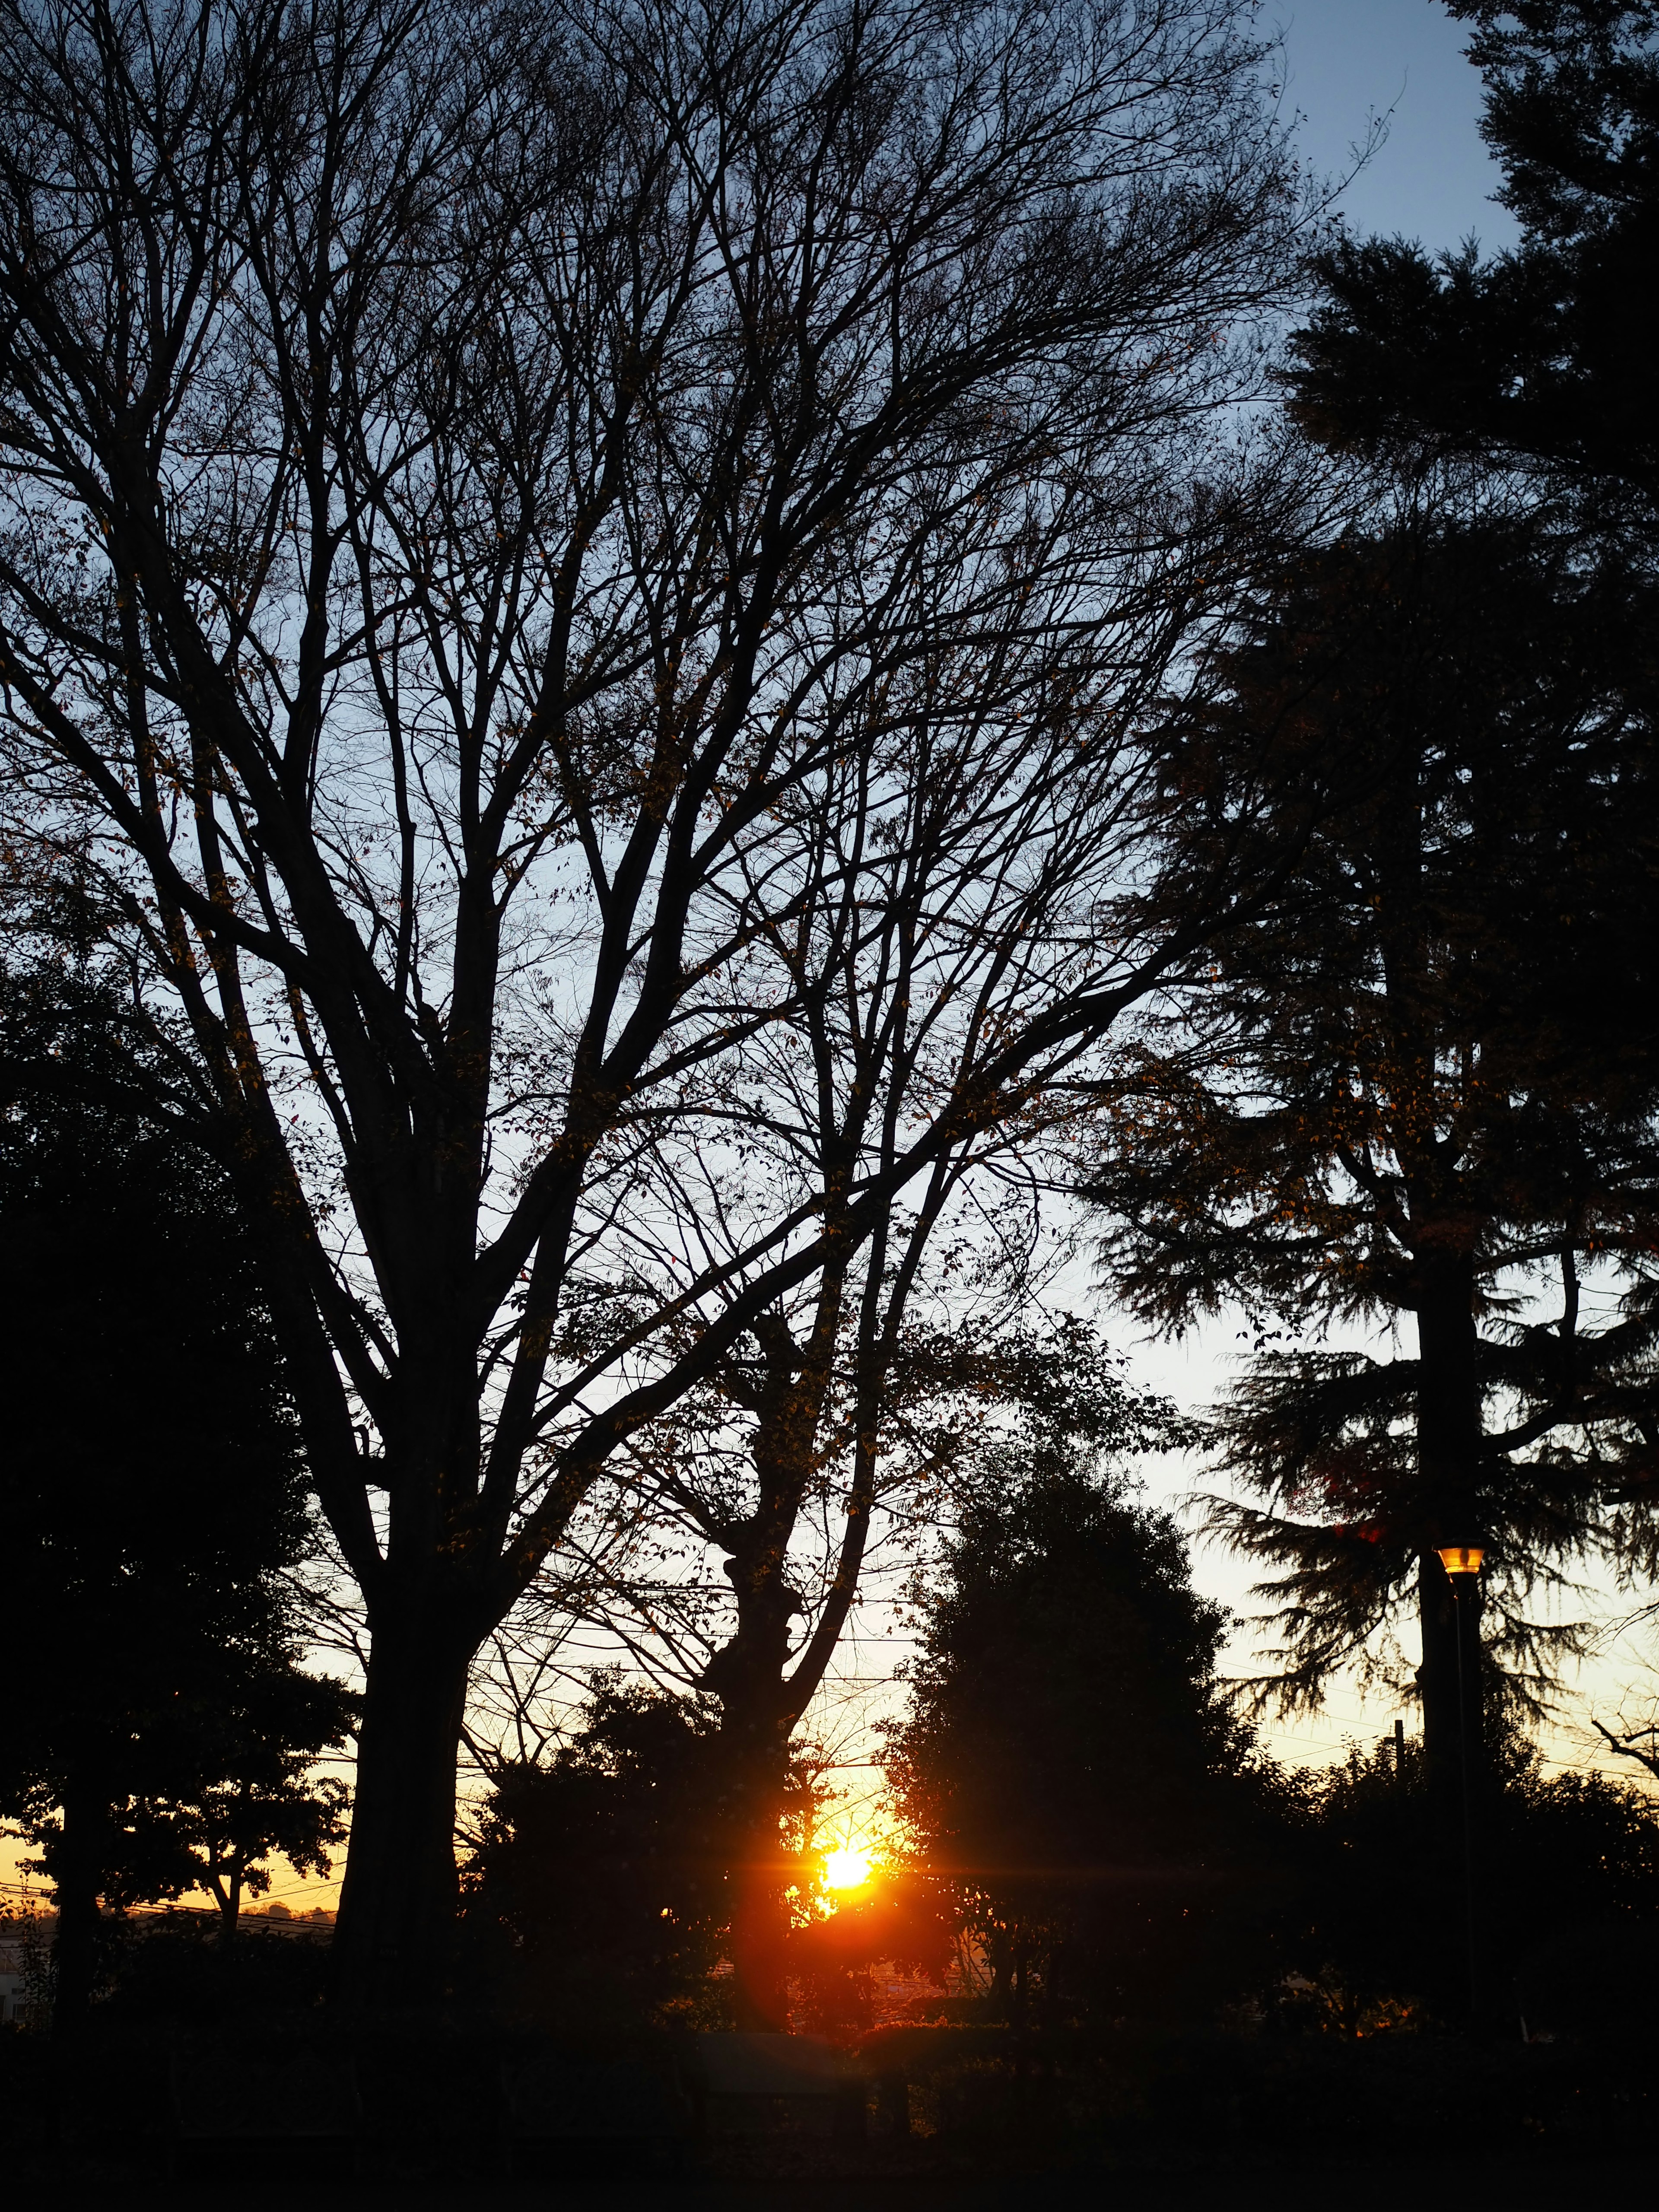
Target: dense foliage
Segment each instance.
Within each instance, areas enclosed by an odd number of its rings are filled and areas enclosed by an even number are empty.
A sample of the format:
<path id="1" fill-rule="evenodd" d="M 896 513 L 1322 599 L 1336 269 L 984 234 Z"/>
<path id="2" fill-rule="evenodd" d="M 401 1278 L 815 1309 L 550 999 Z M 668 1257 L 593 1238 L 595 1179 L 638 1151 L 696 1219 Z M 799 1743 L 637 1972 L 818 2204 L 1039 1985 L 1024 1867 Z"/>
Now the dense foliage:
<path id="1" fill-rule="evenodd" d="M 1659 1070 L 1659 777 L 1650 594 L 1581 565 L 1571 542 L 1535 518 L 1427 488 L 1397 497 L 1387 526 L 1293 557 L 1267 585 L 1185 709 L 1184 756 L 1166 814 L 1170 879 L 1200 870 L 1237 815 L 1274 804 L 1272 765 L 1280 755 L 1339 753 L 1363 776 L 1364 795 L 1312 830 L 1295 897 L 1217 949 L 1218 991 L 1148 1033 L 1105 1104 L 1093 1179 L 1110 1277 L 1133 1310 L 1164 1330 L 1240 1305 L 1257 1325 L 1255 1350 L 1220 1418 L 1217 1440 L 1245 1496 L 1218 1504 L 1217 1526 L 1270 1570 L 1279 1697 L 1315 1704 L 1333 1668 L 1356 1660 L 1399 1671 L 1377 1632 L 1414 1611 L 1431 1754 L 1455 1732 L 1449 1598 L 1436 1547 L 1484 1540 L 1488 1650 L 1535 1693 L 1573 1643 L 1568 1613 L 1542 1624 L 1529 1601 L 1589 1555 L 1639 1572 L 1652 1560 Z M 1333 1346 L 1331 1331 L 1401 1332 L 1390 1351 Z"/>
<path id="2" fill-rule="evenodd" d="M 1483 261 L 1473 248 L 1435 261 L 1406 240 L 1344 239 L 1319 264 L 1327 298 L 1297 343 L 1300 368 L 1291 380 L 1296 411 L 1316 436 L 1340 447 L 1392 454 L 1453 453 L 1515 468 L 1571 503 L 1580 520 L 1614 543 L 1650 556 L 1659 511 L 1659 464 L 1650 394 L 1659 268 L 1659 11 L 1650 0 L 1539 0 L 1510 8 L 1483 0 L 1447 0 L 1452 14 L 1475 25 L 1470 52 L 1487 80 L 1483 133 L 1504 171 L 1500 198 L 1521 222 L 1522 241 L 1513 252 Z"/>
<path id="3" fill-rule="evenodd" d="M 120 1008 L 58 976 L 7 978 L 0 1004 L 0 1373 L 9 1430 L 0 1499 L 14 1571 L 8 1613 L 15 1638 L 0 1732 L 0 1802 L 36 1846 L 59 1899 L 59 2008 L 67 2015 L 88 1993 L 96 1911 L 214 1886 L 232 1924 L 240 1895 L 267 1887 L 269 1854 L 319 1869 L 341 1833 L 341 1787 L 308 1778 L 316 1754 L 344 1741 L 352 1705 L 337 1684 L 303 1670 L 300 1626 L 284 1573 L 308 1547 L 305 1474 L 252 1261 L 224 1179 L 213 1162 L 131 1111 L 113 1076 Z"/>
<path id="4" fill-rule="evenodd" d="M 541 2019 L 635 2021 L 720 2008 L 708 1984 L 728 1917 L 729 1812 L 721 1793 L 718 1716 L 708 1703 L 673 1698 L 607 1674 L 596 1679 L 574 1726 L 545 1765 L 526 1761 L 497 1772 L 477 1826 L 464 1872 L 464 1923 L 469 1966 L 514 2010 Z"/>
<path id="5" fill-rule="evenodd" d="M 1050 2007 L 1068 1994 L 1120 2013 L 1176 2008 L 1240 1971 L 1220 1930 L 1240 1876 L 1256 1852 L 1269 1790 L 1216 1670 L 1226 1615 L 1192 1588 L 1186 1543 L 1170 1516 L 1152 1510 L 1064 1430 L 1036 1420 L 1007 1444 L 995 1480 L 969 1497 L 937 1578 L 919 1589 L 920 1654 L 911 1670 L 911 1708 L 891 1734 L 887 1770 L 921 1863 L 956 1893 L 963 1923 L 983 1944 L 1004 2002 L 1039 1977 Z"/>
<path id="6" fill-rule="evenodd" d="M 1473 1957 L 1479 2015 L 1489 2032 L 1569 2037 L 1611 2043 L 1652 2035 L 1645 1991 L 1659 1955 L 1659 1816 L 1650 1795 L 1598 1773 L 1547 1772 L 1526 1737 L 1500 1721 L 1493 1728 L 1486 1784 L 1475 1807 Z M 1281 1955 L 1297 1979 L 1278 1997 L 1287 2023 L 1344 2034 L 1431 2028 L 1459 2020 L 1466 2008 L 1470 1945 L 1460 1879 L 1449 1886 L 1419 1741 L 1352 1749 L 1343 1765 L 1304 1778 L 1297 1814 L 1285 1830 L 1286 1902 Z"/>

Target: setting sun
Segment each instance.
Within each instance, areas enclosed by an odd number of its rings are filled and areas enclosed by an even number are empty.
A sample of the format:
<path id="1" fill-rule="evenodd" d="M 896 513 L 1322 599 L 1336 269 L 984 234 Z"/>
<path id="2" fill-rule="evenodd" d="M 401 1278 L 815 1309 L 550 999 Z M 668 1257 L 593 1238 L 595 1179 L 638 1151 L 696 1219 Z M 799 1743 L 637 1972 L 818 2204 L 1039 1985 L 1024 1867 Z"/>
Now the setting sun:
<path id="1" fill-rule="evenodd" d="M 826 1853 L 824 1860 L 824 1881 L 827 1887 L 837 1890 L 849 1890 L 862 1887 L 869 1879 L 872 1863 L 868 1854 L 848 1845 Z"/>

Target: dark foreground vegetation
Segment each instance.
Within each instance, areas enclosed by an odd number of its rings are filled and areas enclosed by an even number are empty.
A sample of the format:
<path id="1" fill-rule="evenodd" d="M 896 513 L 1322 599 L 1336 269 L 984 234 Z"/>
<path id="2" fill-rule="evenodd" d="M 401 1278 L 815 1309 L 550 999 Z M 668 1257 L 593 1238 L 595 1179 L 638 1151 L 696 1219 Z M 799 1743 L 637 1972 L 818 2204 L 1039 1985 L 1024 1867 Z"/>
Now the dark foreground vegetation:
<path id="1" fill-rule="evenodd" d="M 1229 0 L 17 0 L 0 10 L 0 1359 L 9 1632 L 0 1805 L 54 1905 L 5 1929 L 23 1982 L 0 2029 L 0 2120 L 15 2155 L 103 2172 L 443 2179 L 1286 2170 L 1369 2143 L 1566 2161 L 1652 2148 L 1659 2056 L 1659 1837 L 1652 1729 L 1602 1729 L 1633 1778 L 1548 1770 L 1536 1747 L 1571 1662 L 1585 1570 L 1646 1602 L 1659 1563 L 1659 513 L 1650 396 L 1659 266 L 1659 9 L 1649 0 L 1446 1 L 1469 27 L 1518 246 L 1492 259 L 1334 232 L 1278 118 L 1272 57 Z M 881 1753 L 896 1843 L 864 1882 L 827 1886 L 834 1768 L 807 1729 L 878 1558 L 903 1564 L 915 1650 Z M 1104 1297 L 1157 1331 L 1241 1319 L 1237 1386 L 1202 1422 L 1132 1389 L 1093 1324 L 1049 1309 L 1057 1262 L 1088 1249 Z M 1183 1528 L 1145 1498 L 1146 1466 L 1203 1447 L 1217 1469 L 1207 1528 L 1263 1570 L 1261 1677 L 1223 1679 L 1228 1617 L 1194 1588 Z M 1341 1668 L 1396 1695 L 1401 1727 L 1317 1773 L 1266 1758 L 1254 1718 L 1317 1703 Z M 249 1914 L 279 1866 L 325 1874 L 346 1852 L 330 1929 Z M 561 1640 L 580 1627 L 642 1662 L 572 1678 Z"/>
<path id="2" fill-rule="evenodd" d="M 1475 1918 L 1415 1736 L 1311 1775 L 1261 1760 L 1216 1679 L 1217 1612 L 1192 1591 L 1179 1533 L 1106 1471 L 1053 1462 L 1054 1433 L 1040 1425 L 1023 1475 L 1005 1466 L 998 1511 L 968 1512 L 924 1618 L 916 1702 L 892 1741 L 891 1773 L 916 1849 L 828 1907 L 810 1854 L 781 1852 L 773 1878 L 795 1895 L 775 1954 L 794 2038 L 732 2036 L 731 1829 L 723 1823 L 720 1734 L 706 1709 L 603 1679 L 556 1757 L 499 1779 L 463 1864 L 464 1907 L 453 1948 L 432 1960 L 429 2001 L 402 2015 L 354 2020 L 330 2004 L 326 1933 L 256 1919 L 228 1936 L 209 1915 L 106 1920 L 99 1998 L 72 2039 L 10 2030 L 0 2047 L 13 2139 L 121 2173 L 207 2173 L 252 2154 L 306 2171 L 323 2143 L 366 2179 L 929 2174 L 1284 2166 L 1419 2136 L 1565 2161 L 1642 2151 L 1652 2142 L 1658 2049 L 1650 1996 L 1659 1966 L 1659 1819 L 1648 1796 L 1598 1775 L 1547 1777 L 1516 1730 L 1492 1729 L 1476 1803 Z M 806 2075 L 777 2074 L 774 2045 L 808 2053 Z"/>
<path id="3" fill-rule="evenodd" d="M 629 2179 L 685 2185 L 700 2178 L 1024 2175 L 1257 2172 L 1283 2180 L 1313 2170 L 1424 2161 L 1452 2172 L 1525 2160 L 1562 2171 L 1586 2160 L 1650 2156 L 1655 2118 L 1651 2039 L 1479 2045 L 1430 2034 L 1342 2039 L 1273 2030 L 953 2024 L 890 2028 L 849 2047 L 836 2096 L 738 2101 L 708 2091 L 708 2039 L 574 2032 L 538 2034 L 496 2024 L 349 2030 L 272 2014 L 162 2037 L 106 2024 L 70 2063 L 26 2041 L 4 2052 L 4 2115 L 20 2176 L 82 2173 L 128 2187 L 146 2179 L 262 2187 L 318 2181 L 583 2184 Z"/>

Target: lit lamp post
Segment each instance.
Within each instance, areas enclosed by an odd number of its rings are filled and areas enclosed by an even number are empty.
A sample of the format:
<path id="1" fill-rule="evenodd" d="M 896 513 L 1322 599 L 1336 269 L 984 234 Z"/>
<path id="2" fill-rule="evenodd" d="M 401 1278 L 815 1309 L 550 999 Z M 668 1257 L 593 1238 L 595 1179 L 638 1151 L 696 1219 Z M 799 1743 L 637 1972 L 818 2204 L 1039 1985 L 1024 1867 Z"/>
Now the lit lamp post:
<path id="1" fill-rule="evenodd" d="M 1485 1552 L 1478 1544 L 1439 1547 L 1439 1554 L 1454 1597 L 1458 1691 L 1466 1923 L 1471 2021 L 1478 2013 L 1478 1984 L 1475 1920 L 1471 1765 L 1471 1699 L 1478 1660 L 1479 1577 Z M 1466 1658 L 1465 1644 L 1474 1638 L 1475 1648 Z"/>

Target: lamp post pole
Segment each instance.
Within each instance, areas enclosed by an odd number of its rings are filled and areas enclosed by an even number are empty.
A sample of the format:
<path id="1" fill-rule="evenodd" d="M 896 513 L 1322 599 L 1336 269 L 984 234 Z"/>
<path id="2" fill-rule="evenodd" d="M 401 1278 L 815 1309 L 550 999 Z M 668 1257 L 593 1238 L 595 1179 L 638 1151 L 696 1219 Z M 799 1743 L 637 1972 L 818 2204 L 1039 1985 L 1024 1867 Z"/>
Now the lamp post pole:
<path id="1" fill-rule="evenodd" d="M 1473 1808 L 1471 1698 L 1478 1684 L 1474 1680 L 1479 1653 L 1466 1653 L 1465 1644 L 1478 1630 L 1478 1591 L 1483 1551 L 1479 1546 L 1442 1547 L 1439 1555 L 1449 1578 L 1455 1607 L 1463 1853 L 1463 1879 L 1470 2021 L 1473 2026 L 1479 2015 L 1479 1980 L 1474 1892 L 1474 1850 Z"/>

